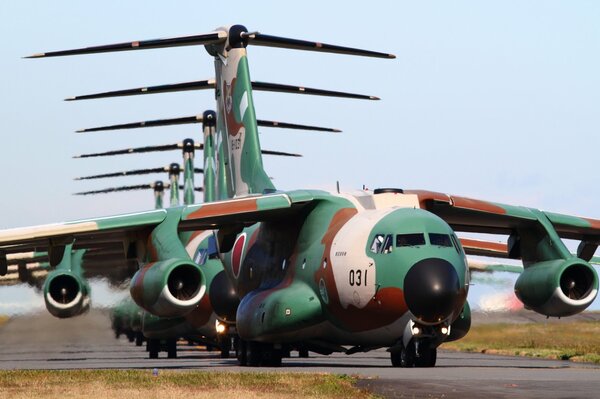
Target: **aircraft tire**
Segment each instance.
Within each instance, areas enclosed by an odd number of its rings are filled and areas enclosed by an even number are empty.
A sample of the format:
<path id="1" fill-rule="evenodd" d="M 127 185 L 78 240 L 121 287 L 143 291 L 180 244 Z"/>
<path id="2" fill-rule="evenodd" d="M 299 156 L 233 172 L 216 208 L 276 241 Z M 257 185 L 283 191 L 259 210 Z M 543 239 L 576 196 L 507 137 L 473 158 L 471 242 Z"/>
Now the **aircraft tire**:
<path id="1" fill-rule="evenodd" d="M 222 358 L 229 358 L 231 349 L 231 338 L 226 336 L 227 337 L 222 337 L 220 340 L 220 345 L 221 349 L 220 356 Z"/>
<path id="2" fill-rule="evenodd" d="M 243 340 L 239 339 L 236 348 L 236 355 L 240 366 L 247 366 L 247 342 Z"/>
<path id="3" fill-rule="evenodd" d="M 309 358 L 309 353 L 308 349 L 299 349 L 299 358 Z"/>
<path id="4" fill-rule="evenodd" d="M 422 348 L 420 352 L 420 356 L 415 359 L 415 367 L 434 367 L 436 363 L 437 355 L 437 348 L 432 348 L 428 347 L 426 348 Z"/>
<path id="5" fill-rule="evenodd" d="M 174 359 L 177 358 L 177 340 L 175 339 L 169 339 L 171 340 L 167 340 L 167 350 L 168 356 L 166 356 L 170 359 Z"/>
<path id="6" fill-rule="evenodd" d="M 260 366 L 262 362 L 263 352 L 261 346 L 261 344 L 257 342 L 249 341 L 246 346 L 247 365 L 252 367 L 256 367 Z"/>
<path id="7" fill-rule="evenodd" d="M 135 338 L 135 345 L 139 347 L 140 346 L 142 346 L 144 338 L 143 334 L 141 332 L 137 332 Z"/>
<path id="8" fill-rule="evenodd" d="M 400 367 L 408 368 L 410 367 L 414 367 L 415 363 L 415 347 L 413 342 L 411 342 L 406 348 L 402 348 L 400 352 Z"/>
<path id="9" fill-rule="evenodd" d="M 397 350 L 390 352 L 390 356 L 392 365 L 394 367 L 401 367 L 402 363 L 401 362 L 401 352 L 400 350 Z"/>
<path id="10" fill-rule="evenodd" d="M 149 358 L 152 359 L 157 359 L 158 357 L 160 346 L 160 341 L 155 339 L 149 339 L 147 342 L 147 350 L 149 353 Z"/>
<path id="11" fill-rule="evenodd" d="M 281 367 L 282 361 L 282 353 L 280 350 L 276 349 L 270 346 L 263 349 L 262 364 L 263 366 L 272 367 Z"/>

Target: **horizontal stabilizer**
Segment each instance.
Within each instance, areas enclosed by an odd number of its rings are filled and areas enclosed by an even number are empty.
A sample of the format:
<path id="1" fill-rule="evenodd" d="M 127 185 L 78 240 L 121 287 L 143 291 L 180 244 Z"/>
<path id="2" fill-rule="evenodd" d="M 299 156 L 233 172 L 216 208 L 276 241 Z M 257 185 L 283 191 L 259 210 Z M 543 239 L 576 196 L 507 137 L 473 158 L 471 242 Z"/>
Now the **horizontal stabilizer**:
<path id="1" fill-rule="evenodd" d="M 203 115 L 197 115 L 195 116 L 191 116 L 167 119 L 163 119 L 137 122 L 90 128 L 78 130 L 77 132 L 80 133 L 115 130 L 143 128 L 176 125 L 201 123 L 203 120 Z M 284 128 L 316 131 L 329 132 L 342 132 L 338 129 L 328 128 L 273 121 L 261 120 L 257 120 L 258 126 L 265 127 Z"/>
<path id="2" fill-rule="evenodd" d="M 105 98 L 150 94 L 199 90 L 211 89 L 215 88 L 215 80 L 206 80 L 142 87 L 130 89 L 105 92 L 66 98 L 65 101 L 70 101 Z M 319 89 L 300 86 L 254 81 L 252 85 L 253 90 L 258 91 L 264 91 L 286 93 L 312 95 L 333 97 L 372 100 L 379 100 L 379 97 L 352 93 Z"/>
<path id="3" fill-rule="evenodd" d="M 90 176 L 78 177 L 73 180 L 86 180 L 95 179 L 116 177 L 127 176 L 142 175 L 156 173 L 169 172 L 171 167 L 167 166 L 168 167 L 151 168 L 135 170 L 118 172 L 96 175 Z M 203 169 L 199 168 L 194 168 L 194 173 L 203 173 Z"/>
<path id="4" fill-rule="evenodd" d="M 88 195 L 109 193 L 118 192 L 132 191 L 139 190 L 154 189 L 155 185 L 154 183 L 152 184 L 145 184 L 139 185 L 123 186 L 104 189 L 100 190 L 96 190 L 83 192 L 74 193 L 73 195 Z M 195 187 L 193 191 L 201 192 L 203 191 L 203 187 Z M 163 184 L 164 189 L 170 189 L 170 184 Z M 184 188 L 182 184 L 178 188 L 183 189 Z"/>
<path id="5" fill-rule="evenodd" d="M 380 58 L 386 58 L 390 59 L 397 58 L 392 54 L 372 51 L 322 43 L 275 36 L 258 33 L 250 33 L 244 32 L 241 36 L 249 40 L 249 44 L 253 45 L 291 49 L 311 51 L 332 53 Z"/>
<path id="6" fill-rule="evenodd" d="M 83 154 L 72 157 L 74 158 L 85 158 L 94 157 L 111 156 L 129 154 L 137 153 L 158 152 L 174 150 L 182 148 L 181 143 L 177 144 L 156 146 L 151 146 L 110 151 L 99 153 L 95 153 Z M 262 154 L 267 155 L 301 157 L 301 154 L 290 153 L 270 150 L 261 150 Z M 194 148 L 202 150 L 203 148 L 203 144 L 196 143 Z"/>
<path id="7" fill-rule="evenodd" d="M 77 155 L 72 158 L 83 158 L 94 157 L 109 156 L 138 153 L 159 152 L 183 149 L 183 143 L 176 143 L 176 144 L 149 146 L 110 151 L 99 153 L 93 153 Z M 196 149 L 203 150 L 203 144 L 199 143 L 195 143 L 194 147 Z"/>
<path id="8" fill-rule="evenodd" d="M 225 41 L 227 37 L 226 32 L 218 31 L 204 34 L 158 39 L 126 42 L 114 44 L 95 46 L 76 49 L 49 52 L 34 54 L 24 58 L 38 58 L 87 54 L 134 50 L 152 49 L 183 46 L 198 45 L 203 45 L 220 43 Z"/>

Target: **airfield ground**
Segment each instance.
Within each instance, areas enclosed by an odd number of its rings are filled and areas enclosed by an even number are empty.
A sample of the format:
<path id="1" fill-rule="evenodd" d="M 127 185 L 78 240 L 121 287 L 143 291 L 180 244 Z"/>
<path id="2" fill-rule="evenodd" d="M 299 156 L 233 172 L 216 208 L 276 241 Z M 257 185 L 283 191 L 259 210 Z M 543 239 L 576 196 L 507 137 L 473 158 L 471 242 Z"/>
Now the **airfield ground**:
<path id="1" fill-rule="evenodd" d="M 388 353 L 383 350 L 349 356 L 343 355 L 322 356 L 314 355 L 307 359 L 294 358 L 284 359 L 283 367 L 252 369 L 238 367 L 234 359 L 221 359 L 216 352 L 207 352 L 196 347 L 179 345 L 179 359 L 165 359 L 149 360 L 143 347 L 137 347 L 124 339 L 116 340 L 110 328 L 107 312 L 93 311 L 81 317 L 64 320 L 56 319 L 45 313 L 12 318 L 0 328 L 0 369 L 7 370 L 0 372 L 0 397 L 13 397 L 17 390 L 7 391 L 21 386 L 26 397 L 128 396 L 135 399 L 138 391 L 149 393 L 148 397 L 198 396 L 214 394 L 220 397 L 290 397 L 323 396 L 327 391 L 330 397 L 360 397 L 360 391 L 349 391 L 351 379 L 337 376 L 356 376 L 356 387 L 390 398 L 501 398 L 516 397 L 533 398 L 596 397 L 600 389 L 600 366 L 566 361 L 446 351 L 439 352 L 438 365 L 431 369 L 400 369 L 391 367 Z M 474 324 L 503 322 L 504 315 L 475 317 Z M 526 313 L 514 319 L 518 323 L 529 321 L 530 315 Z M 208 373 L 215 380 L 207 385 L 202 385 Z M 27 385 L 39 389 L 35 395 L 26 389 Z M 261 383 L 266 379 L 275 383 L 269 388 Z M 160 376 L 153 380 L 152 371 L 156 368 Z M 123 389 L 110 396 L 110 388 Z M 83 390 L 78 393 L 74 390 L 79 383 Z M 93 371 L 66 372 L 61 370 L 83 370 Z M 43 370 L 36 374 L 26 370 Z M 226 383 L 215 383 L 222 377 Z M 550 324 L 565 323 L 563 319 Z M 207 387 L 219 387 L 219 392 Z M 303 381 L 308 381 L 308 386 L 303 386 Z"/>

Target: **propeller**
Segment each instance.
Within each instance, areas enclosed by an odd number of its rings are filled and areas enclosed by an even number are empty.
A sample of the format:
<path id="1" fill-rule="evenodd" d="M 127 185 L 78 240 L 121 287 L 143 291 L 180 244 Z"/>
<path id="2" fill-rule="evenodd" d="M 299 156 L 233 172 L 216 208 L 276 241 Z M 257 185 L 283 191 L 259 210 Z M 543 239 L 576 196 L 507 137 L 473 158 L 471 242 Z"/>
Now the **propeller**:
<path id="1" fill-rule="evenodd" d="M 168 172 L 172 173 L 173 171 L 172 166 L 163 167 L 142 169 L 127 171 L 109 173 L 90 176 L 78 177 L 74 178 L 74 180 L 85 180 L 116 177 L 140 175 L 156 173 Z M 203 169 L 199 168 L 194 168 L 194 173 L 203 173 Z M 178 169 L 173 172 L 177 174 L 184 169 Z M 179 168 L 179 164 L 177 167 Z"/>
<path id="2" fill-rule="evenodd" d="M 131 191 L 152 189 L 156 191 L 163 191 L 170 188 L 170 184 L 159 181 L 150 184 L 146 184 L 125 186 L 114 187 L 105 189 L 89 191 L 75 193 L 72 195 L 90 195 L 110 193 Z M 200 187 L 195 187 L 194 190 L 198 192 L 202 192 L 204 188 Z M 183 185 L 180 185 L 179 188 L 183 190 Z M 160 183 L 160 186 L 157 184 Z"/>
<path id="3" fill-rule="evenodd" d="M 144 87 L 83 95 L 66 98 L 65 101 L 71 101 L 93 99 L 116 97 L 163 93 L 199 90 L 214 89 L 216 86 L 216 82 L 213 78 L 209 80 L 195 81 Z M 313 95 L 356 99 L 375 100 L 381 99 L 375 96 L 366 95 L 319 89 L 300 86 L 272 83 L 253 81 L 251 84 L 254 91 L 263 91 L 285 93 Z"/>
<path id="4" fill-rule="evenodd" d="M 203 115 L 197 115 L 193 116 L 189 116 L 176 118 L 153 120 L 113 125 L 76 130 L 77 133 L 81 133 L 101 131 L 116 130 L 141 128 L 154 127 L 176 125 L 191 124 L 202 123 L 203 119 Z M 264 120 L 257 120 L 257 124 L 262 127 L 285 128 L 303 130 L 307 130 L 327 132 L 342 132 L 338 129 L 328 128 L 281 122 Z"/>
<path id="5" fill-rule="evenodd" d="M 241 25 L 234 25 L 227 28 L 219 28 L 213 32 L 195 35 L 125 42 L 113 44 L 96 46 L 67 50 L 56 51 L 34 54 L 24 58 L 39 58 L 123 51 L 199 45 L 205 45 L 210 53 L 215 56 L 213 47 L 220 45 L 229 48 L 252 45 L 300 50 L 381 58 L 396 58 L 393 54 L 379 52 L 310 41 L 263 34 L 256 32 L 248 32 L 247 28 Z"/>

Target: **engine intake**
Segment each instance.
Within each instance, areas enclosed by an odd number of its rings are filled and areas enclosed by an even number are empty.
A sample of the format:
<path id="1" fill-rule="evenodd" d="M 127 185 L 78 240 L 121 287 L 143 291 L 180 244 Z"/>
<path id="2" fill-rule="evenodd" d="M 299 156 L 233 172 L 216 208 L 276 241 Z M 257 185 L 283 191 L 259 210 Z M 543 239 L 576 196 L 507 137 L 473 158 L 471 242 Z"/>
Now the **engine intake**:
<path id="1" fill-rule="evenodd" d="M 204 274 L 198 265 L 189 260 L 177 259 L 170 259 L 144 265 L 134 276 L 131 282 L 130 293 L 135 302 L 144 309 L 157 316 L 170 318 L 184 316 L 196 307 L 202 298 L 206 290 Z"/>
<path id="2" fill-rule="evenodd" d="M 574 258 L 567 260 L 556 260 L 541 262 L 528 266 L 519 277 L 515 285 L 515 293 L 526 307 L 547 316 L 560 317 L 573 315 L 586 309 L 596 297 L 598 290 L 598 277 L 593 267 L 581 259 Z"/>
<path id="3" fill-rule="evenodd" d="M 89 295 L 89 287 L 83 278 L 72 272 L 68 271 L 56 271 L 49 274 L 46 279 L 44 286 L 44 299 L 47 310 L 54 316 L 60 318 L 67 318 L 79 315 L 88 310 L 90 302 Z"/>

